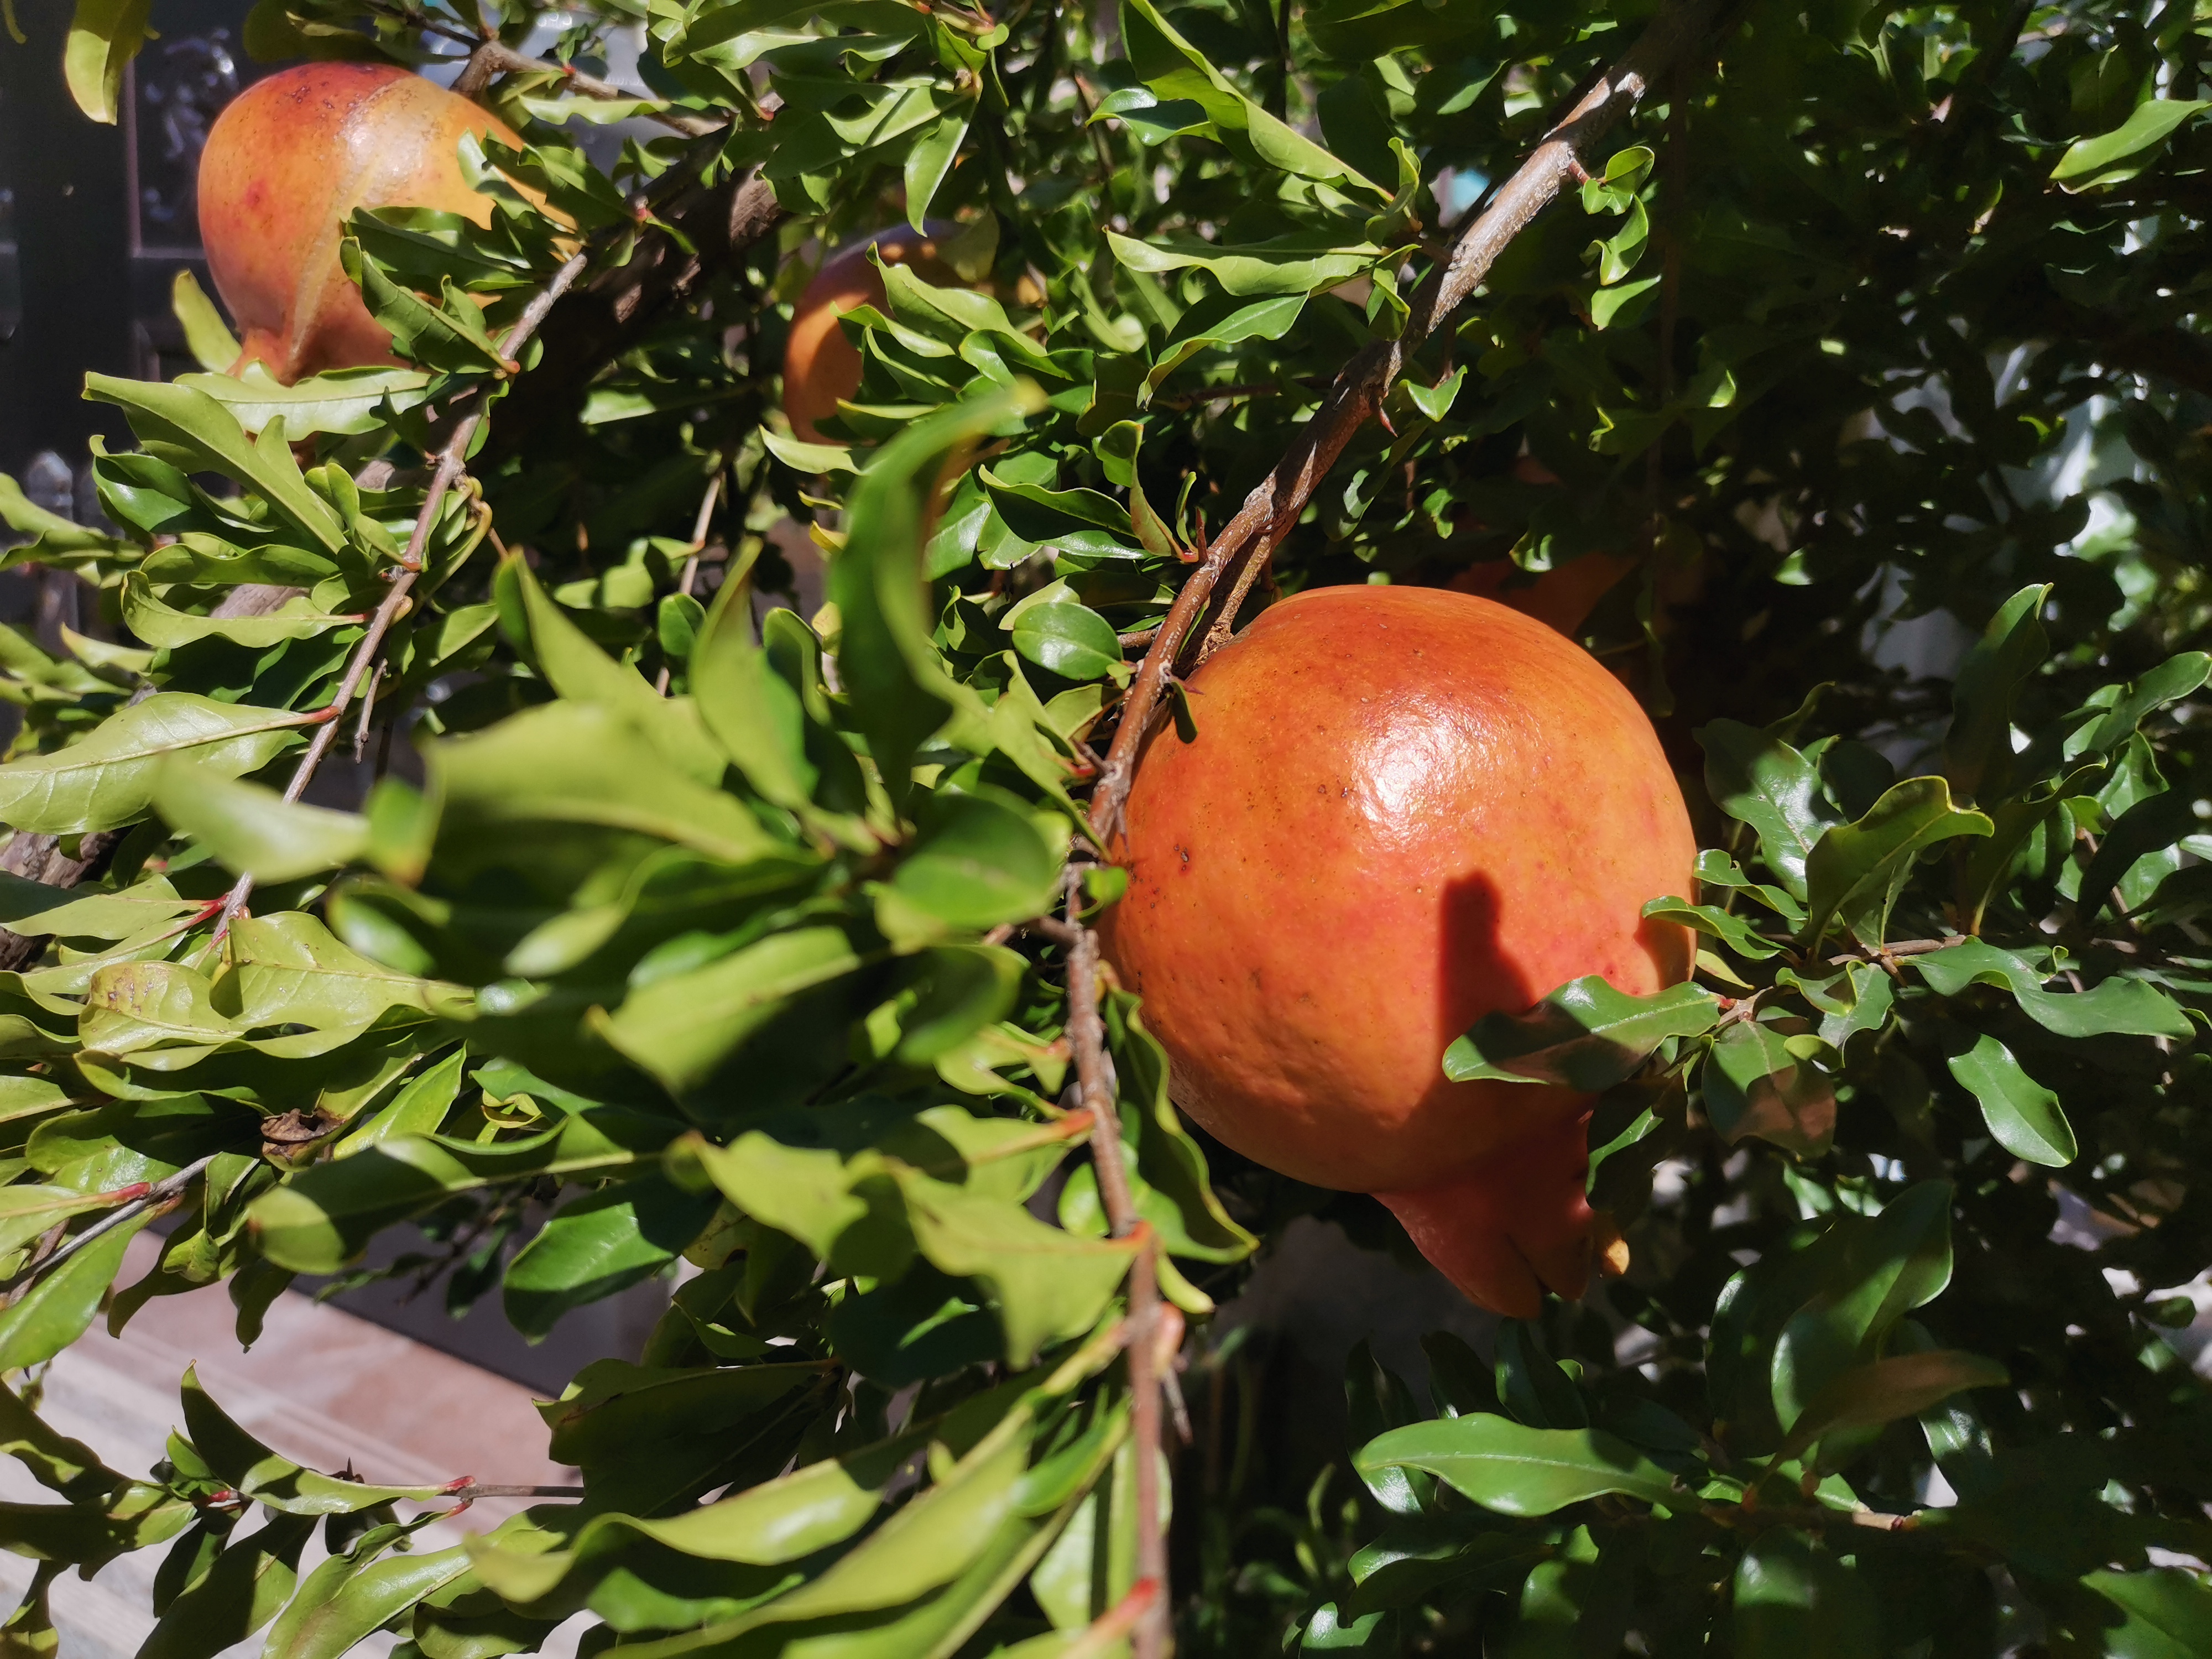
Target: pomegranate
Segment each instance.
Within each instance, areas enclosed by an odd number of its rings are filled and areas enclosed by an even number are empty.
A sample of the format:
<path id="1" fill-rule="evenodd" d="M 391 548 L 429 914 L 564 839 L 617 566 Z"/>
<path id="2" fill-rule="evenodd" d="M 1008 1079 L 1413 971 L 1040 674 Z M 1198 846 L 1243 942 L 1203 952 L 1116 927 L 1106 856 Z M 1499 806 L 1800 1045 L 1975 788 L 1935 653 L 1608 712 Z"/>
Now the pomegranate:
<path id="1" fill-rule="evenodd" d="M 331 61 L 301 65 L 257 82 L 223 110 L 209 133 L 198 173 L 198 220 L 213 280 L 242 336 L 239 368 L 257 358 L 284 383 L 319 370 L 392 362 L 391 335 L 375 322 L 338 263 L 347 216 L 359 208 L 418 207 L 464 214 L 480 226 L 489 222 L 493 204 L 464 180 L 459 159 L 459 142 L 465 132 L 516 146 L 520 139 L 504 122 L 465 98 L 395 65 Z"/>
<path id="2" fill-rule="evenodd" d="M 1585 1202 L 1587 1097 L 1544 1085 L 1447 1080 L 1443 1050 L 1486 1012 L 1524 1010 L 1563 982 L 1595 973 L 1626 994 L 1650 994 L 1688 976 L 1694 953 L 1686 929 L 1641 917 L 1648 898 L 1693 893 L 1694 839 L 1682 795 L 1642 708 L 1595 659 L 1549 627 L 1496 603 L 1443 589 L 1367 586 L 1315 589 L 1273 607 L 1193 676 L 1194 742 L 1164 726 L 1142 751 L 1117 848 L 1131 884 L 1101 925 L 1105 951 L 1170 1054 L 1176 1102 L 1231 1147 L 1296 1179 L 1380 1197 L 1431 1261 L 1474 1300 L 1513 1316 L 1533 1316 L 1547 1288 L 1579 1297 L 1594 1261 L 1618 1243 Z"/>

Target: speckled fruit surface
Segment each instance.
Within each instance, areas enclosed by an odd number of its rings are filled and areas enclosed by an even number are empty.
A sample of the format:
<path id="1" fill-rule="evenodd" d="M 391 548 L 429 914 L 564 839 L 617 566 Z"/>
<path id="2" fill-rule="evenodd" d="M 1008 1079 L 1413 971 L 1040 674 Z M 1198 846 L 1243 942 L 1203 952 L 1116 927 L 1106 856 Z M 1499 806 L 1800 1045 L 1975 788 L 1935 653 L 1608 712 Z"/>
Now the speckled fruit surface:
<path id="1" fill-rule="evenodd" d="M 1648 898 L 1692 893 L 1695 842 L 1680 792 L 1643 709 L 1595 659 L 1547 626 L 1491 601 L 1440 589 L 1361 586 L 1312 590 L 1272 608 L 1192 678 L 1194 743 L 1164 725 L 1140 758 L 1119 848 L 1131 885 L 1102 922 L 1105 951 L 1171 1056 L 1176 1102 L 1231 1147 L 1300 1181 L 1383 1197 L 1430 1257 L 1476 1299 L 1510 1313 L 1533 1312 L 1543 1285 L 1579 1295 L 1592 1261 L 1591 1215 L 1583 1200 L 1584 1097 L 1534 1085 L 1449 1082 L 1440 1069 L 1444 1048 L 1486 1012 L 1523 1010 L 1565 981 L 1596 973 L 1626 993 L 1647 994 L 1687 977 L 1694 950 L 1686 930 L 1641 918 Z"/>
<path id="2" fill-rule="evenodd" d="M 783 408 L 795 434 L 808 442 L 830 441 L 817 424 L 835 416 L 839 400 L 849 398 L 860 385 L 863 365 L 860 352 L 846 337 L 837 320 L 844 313 L 864 304 L 881 309 L 887 302 L 882 279 L 867 255 L 872 247 L 886 264 L 910 265 L 922 280 L 935 287 L 963 286 L 961 277 L 939 257 L 937 239 L 947 228 L 932 226 L 925 235 L 901 227 L 848 246 L 826 260 L 795 306 L 783 367 Z"/>
<path id="3" fill-rule="evenodd" d="M 258 358 L 284 382 L 322 369 L 392 362 L 391 336 L 375 323 L 338 263 L 345 218 L 358 208 L 418 207 L 464 214 L 480 225 L 490 222 L 491 202 L 465 184 L 457 153 L 464 132 L 519 144 L 513 129 L 471 101 L 396 66 L 324 62 L 294 68 L 257 82 L 223 110 L 210 131 L 198 173 L 199 222 L 214 283 L 241 335 L 243 363 Z"/>

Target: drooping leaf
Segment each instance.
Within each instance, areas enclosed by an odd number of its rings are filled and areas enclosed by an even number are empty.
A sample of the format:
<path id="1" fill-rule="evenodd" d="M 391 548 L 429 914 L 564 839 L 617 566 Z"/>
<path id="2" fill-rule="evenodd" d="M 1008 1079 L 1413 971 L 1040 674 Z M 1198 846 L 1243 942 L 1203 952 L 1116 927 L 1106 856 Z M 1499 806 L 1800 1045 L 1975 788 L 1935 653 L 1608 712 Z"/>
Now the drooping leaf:
<path id="1" fill-rule="evenodd" d="M 1559 1084 L 1582 1091 L 1598 1091 L 1633 1073 L 1661 1042 L 1670 1037 L 1693 1036 L 1710 1029 L 1723 1012 L 1718 1000 L 1703 988 L 1686 982 L 1642 998 L 1617 991 L 1598 975 L 1577 980 L 1553 992 L 1527 1015 L 1489 1014 L 1446 1050 L 1444 1073 L 1456 1082 L 1482 1079 Z"/>

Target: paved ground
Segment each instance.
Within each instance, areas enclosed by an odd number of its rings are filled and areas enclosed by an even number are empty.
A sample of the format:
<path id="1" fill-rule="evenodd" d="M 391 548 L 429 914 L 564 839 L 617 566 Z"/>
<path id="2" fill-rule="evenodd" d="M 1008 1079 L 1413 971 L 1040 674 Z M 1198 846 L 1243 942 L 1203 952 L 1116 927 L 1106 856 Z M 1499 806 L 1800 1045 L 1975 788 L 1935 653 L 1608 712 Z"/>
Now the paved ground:
<path id="1" fill-rule="evenodd" d="M 84 1440 L 124 1473 L 140 1474 L 159 1458 L 167 1433 L 179 1420 L 178 1381 L 196 1360 L 203 1384 L 224 1408 L 258 1437 L 303 1464 L 330 1472 L 350 1465 L 371 1482 L 434 1483 L 471 1474 L 489 1483 L 539 1484 L 571 1481 L 574 1473 L 545 1460 L 544 1430 L 527 1389 L 353 1316 L 290 1293 L 279 1299 L 252 1352 L 239 1352 L 227 1292 L 219 1288 L 148 1304 L 118 1340 L 99 1328 L 52 1364 L 41 1413 L 58 1430 Z M 131 1659 L 153 1622 L 146 1608 L 160 1549 L 118 1559 L 88 1583 L 68 1576 L 54 1589 L 62 1659 Z M 429 1529 L 423 1547 L 441 1547 L 495 1523 L 520 1504 L 486 1502 L 460 1519 Z M 0 1554 L 0 1609 L 10 1604 L 29 1579 L 29 1562 Z M 0 1498 L 47 1500 L 11 1460 L 0 1460 Z M 142 1234 L 123 1279 L 127 1283 L 152 1263 L 159 1242 Z M 380 1656 L 393 1639 L 381 1637 L 356 1651 Z M 572 1632 L 546 1652 L 573 1652 Z M 259 1637 L 231 1651 L 258 1654 Z"/>

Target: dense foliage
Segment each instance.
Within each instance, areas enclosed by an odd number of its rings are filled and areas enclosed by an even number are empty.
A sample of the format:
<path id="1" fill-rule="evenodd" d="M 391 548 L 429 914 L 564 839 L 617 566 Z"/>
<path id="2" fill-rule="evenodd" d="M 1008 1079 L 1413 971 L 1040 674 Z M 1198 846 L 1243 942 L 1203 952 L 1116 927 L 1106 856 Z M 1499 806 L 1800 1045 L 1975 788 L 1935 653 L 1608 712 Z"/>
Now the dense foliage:
<path id="1" fill-rule="evenodd" d="M 594 1364 L 544 1415 L 583 1487 L 453 1551 L 410 1549 L 447 1498 L 304 1471 L 246 1437 L 190 1376 L 167 1462 L 118 1472 L 0 1392 L 1 1438 L 55 1500 L 0 1506 L 0 1543 L 43 1564 L 0 1651 L 43 1652 L 46 1582 L 137 1548 L 166 1550 L 151 1655 L 207 1655 L 266 1625 L 273 1656 L 333 1655 L 387 1627 L 427 1659 L 522 1651 L 581 1609 L 591 1653 L 1067 1656 L 1120 1650 L 1136 1552 L 1124 1302 L 1148 1243 L 1216 1403 L 1176 1484 L 1175 1613 L 1184 1652 L 1929 1655 L 2212 1653 L 2212 1411 L 2174 1336 L 2212 1254 L 2203 708 L 2212 348 L 2196 322 L 2207 262 L 2206 28 L 2179 4 L 1741 5 L 1720 16 L 1420 349 L 1297 521 L 1251 602 L 1317 582 L 1438 582 L 1506 557 L 1532 579 L 1596 553 L 1635 558 L 1583 631 L 1658 716 L 1705 831 L 1698 888 L 1651 904 L 1704 935 L 1697 982 L 1639 1001 L 1586 981 L 1473 1030 L 1440 1063 L 1600 1091 L 1591 1183 L 1632 1249 L 1628 1278 L 1474 1352 L 1432 1339 L 1429 1403 L 1356 1357 L 1349 1458 L 1368 1497 L 1283 1494 L 1225 1448 L 1257 1410 L 1203 1322 L 1287 1218 L 1328 1205 L 1376 1238 L 1388 1218 L 1200 1146 L 1133 999 L 1109 985 L 1102 1012 L 1140 1230 L 1109 1237 L 1073 1068 L 1066 926 L 1115 896 L 1082 804 L 1137 656 L 1201 549 L 1369 341 L 1394 338 L 1465 215 L 1650 20 L 1648 9 L 1416 0 L 976 6 L 871 0 L 611 0 L 562 13 L 556 57 L 594 68 L 611 30 L 642 29 L 647 98 L 605 101 L 509 52 L 484 93 L 531 147 L 482 159 L 496 216 L 359 216 L 346 260 L 411 368 L 233 380 L 225 324 L 196 289 L 178 301 L 207 370 L 163 386 L 93 379 L 140 441 L 95 461 L 104 528 L 50 519 L 0 480 L 17 563 L 70 568 L 100 591 L 101 637 L 0 641 L 23 732 L 0 773 L 0 822 L 109 860 L 73 891 L 8 877 L 0 921 L 40 947 L 0 978 L 2 1369 L 26 1378 L 100 1318 L 227 1279 L 245 1340 L 294 1276 L 345 1273 L 380 1231 L 418 1221 L 449 1249 L 457 1302 L 496 1290 L 519 1329 L 690 1263 L 642 1359 Z M 665 211 L 757 170 L 786 215 L 556 393 L 500 337 L 579 248 L 591 284 L 672 231 Z M 927 215 L 969 289 L 886 269 L 887 304 L 849 319 L 866 371 L 836 444 L 795 441 L 774 411 L 783 331 L 821 246 Z M 250 43 L 266 54 L 455 57 L 479 16 L 370 0 L 261 0 Z M 67 70 L 88 112 L 111 110 L 145 9 L 81 0 Z M 286 799 L 305 746 L 331 735 L 380 760 L 365 801 Z M 829 556 L 826 607 L 765 610 L 795 574 L 767 532 L 789 514 Z M 574 123 L 659 112 L 678 127 L 586 157 Z M 482 398 L 481 448 L 458 488 L 430 471 Z M 167 1215 L 159 1268 L 117 1285 L 131 1235 Z M 543 20 L 519 0 L 481 19 L 514 47 Z"/>

